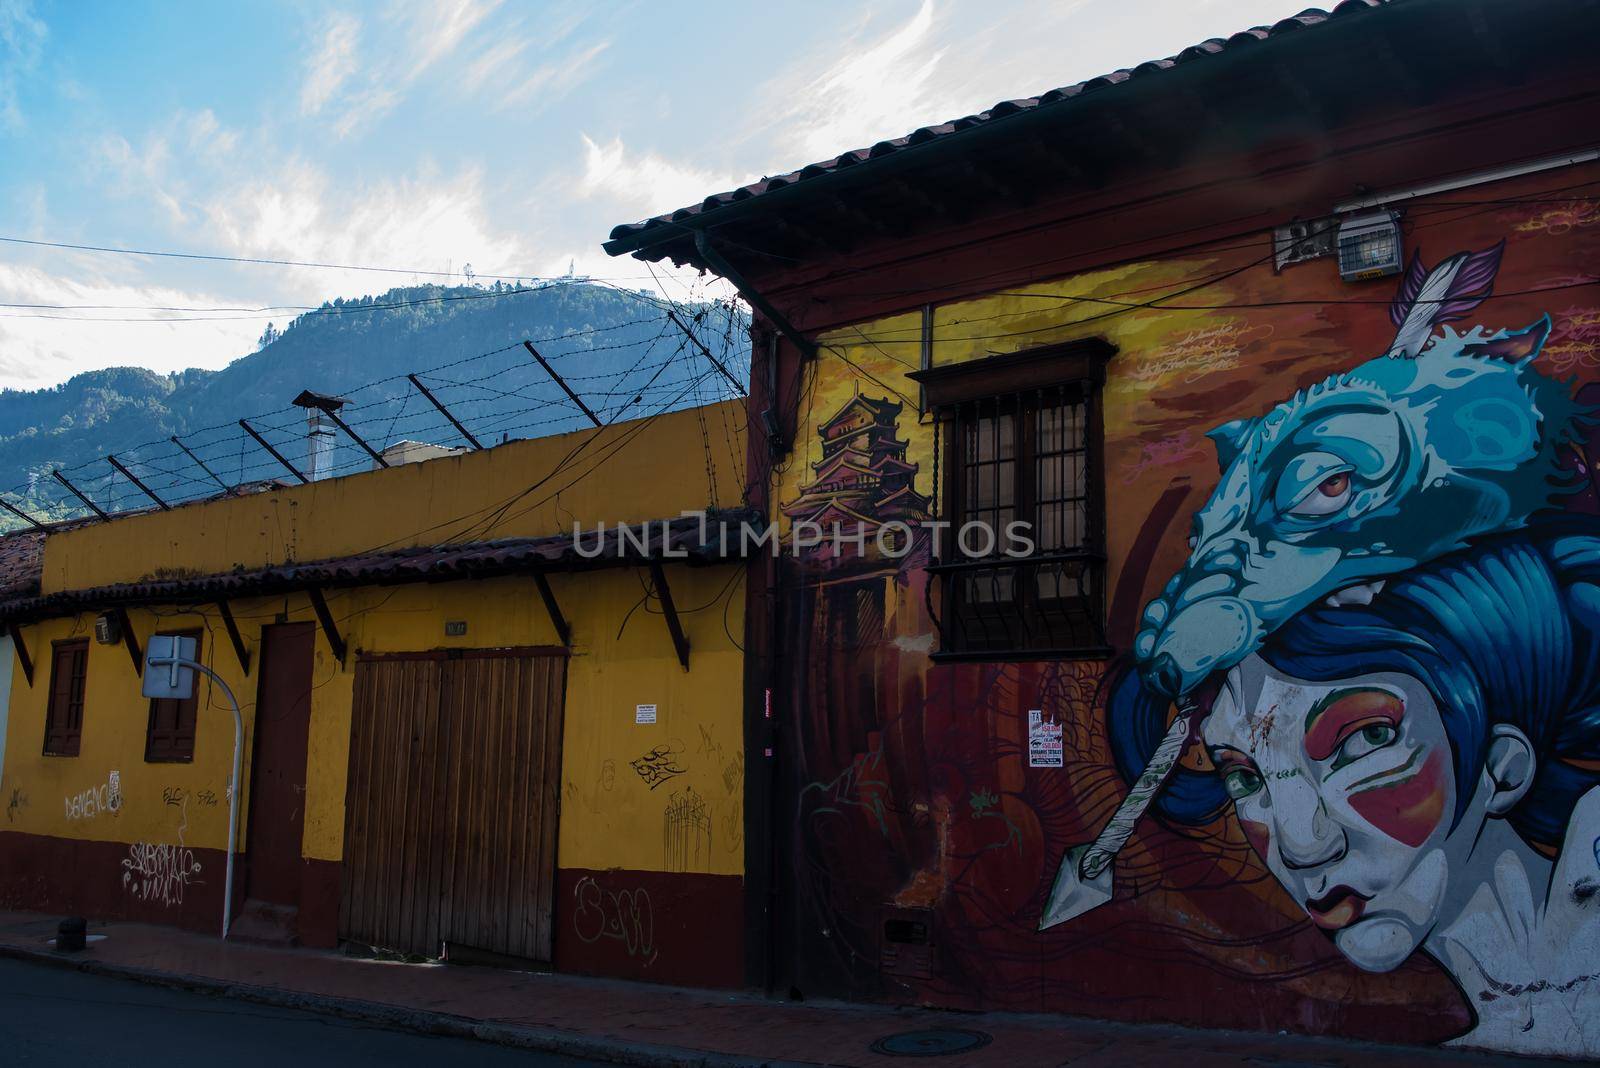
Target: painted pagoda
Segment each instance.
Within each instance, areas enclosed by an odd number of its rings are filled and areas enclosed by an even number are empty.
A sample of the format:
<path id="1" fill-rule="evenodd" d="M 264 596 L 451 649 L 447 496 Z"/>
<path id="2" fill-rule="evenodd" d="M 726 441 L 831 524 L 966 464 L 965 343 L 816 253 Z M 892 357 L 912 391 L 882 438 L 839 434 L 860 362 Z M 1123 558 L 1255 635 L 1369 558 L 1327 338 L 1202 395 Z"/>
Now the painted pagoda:
<path id="1" fill-rule="evenodd" d="M 914 489 L 914 478 L 920 466 L 906 461 L 907 443 L 897 438 L 897 419 L 903 404 L 856 394 L 830 419 L 819 427 L 822 449 L 821 458 L 812 464 L 814 479 L 800 487 L 800 496 L 781 509 L 792 522 L 815 522 L 828 536 L 814 551 L 817 555 L 832 555 L 832 533 L 836 527 L 852 538 L 858 529 L 863 531 L 870 554 L 880 527 L 893 521 L 915 526 L 928 518 L 929 499 Z M 845 554 L 855 553 L 852 545 Z"/>

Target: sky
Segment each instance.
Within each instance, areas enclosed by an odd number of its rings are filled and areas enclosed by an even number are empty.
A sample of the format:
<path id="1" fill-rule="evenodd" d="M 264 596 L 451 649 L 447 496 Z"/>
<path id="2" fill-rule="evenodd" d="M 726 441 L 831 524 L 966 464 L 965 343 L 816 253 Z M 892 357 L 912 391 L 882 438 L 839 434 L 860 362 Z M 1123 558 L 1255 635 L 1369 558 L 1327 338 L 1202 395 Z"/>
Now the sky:
<path id="1" fill-rule="evenodd" d="M 988 107 L 1175 52 L 1198 41 L 1281 19 L 1305 6 L 1290 0 L 834 0 L 765 4 L 655 0 L 596 4 L 469 0 L 371 0 L 365 3 L 0 0 L 0 238 L 390 268 L 387 272 L 236 264 L 52 249 L 0 241 L 0 326 L 0 388 L 29 389 L 57 384 L 82 371 L 129 364 L 164 372 L 221 366 L 253 351 L 268 322 L 284 327 L 298 308 L 421 282 L 532 278 L 577 272 L 682 298 L 694 281 L 685 273 L 654 279 L 639 260 L 607 258 L 600 247 L 614 225 L 680 207 L 737 185 Z"/>

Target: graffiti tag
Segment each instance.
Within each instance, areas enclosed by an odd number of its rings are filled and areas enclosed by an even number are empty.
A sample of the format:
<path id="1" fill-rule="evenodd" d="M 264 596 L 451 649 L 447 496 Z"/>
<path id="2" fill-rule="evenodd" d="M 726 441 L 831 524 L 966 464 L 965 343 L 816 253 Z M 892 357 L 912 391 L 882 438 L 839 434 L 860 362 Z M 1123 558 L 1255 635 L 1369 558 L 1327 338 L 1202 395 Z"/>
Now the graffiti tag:
<path id="1" fill-rule="evenodd" d="M 888 792 L 887 775 L 882 763 L 883 754 L 880 748 L 867 753 L 858 753 L 849 768 L 828 782 L 814 782 L 801 789 L 802 800 L 813 794 L 819 795 L 816 805 L 811 811 L 812 817 L 827 813 L 836 814 L 847 808 L 859 809 L 871 816 L 880 832 L 887 837 L 889 832 L 885 796 Z"/>
<path id="2" fill-rule="evenodd" d="M 1579 206 L 1565 206 L 1548 209 L 1516 225 L 1515 230 L 1526 233 L 1544 232 L 1554 236 L 1560 236 L 1576 229 L 1600 223 L 1600 208 L 1590 202 Z"/>
<path id="3" fill-rule="evenodd" d="M 698 725 L 701 740 L 696 754 L 713 758 L 716 762 L 721 763 L 724 757 L 723 747 L 720 742 L 715 741 L 710 731 L 703 725 Z"/>
<path id="4" fill-rule="evenodd" d="M 1143 361 L 1128 372 L 1134 380 L 1144 385 L 1176 383 L 1194 384 L 1213 372 L 1228 370 L 1239 365 L 1245 347 L 1265 341 L 1272 333 L 1271 327 L 1259 326 L 1240 329 L 1232 324 L 1192 330 L 1169 344 L 1160 356 Z"/>
<path id="5" fill-rule="evenodd" d="M 591 877 L 583 877 L 574 888 L 577 906 L 574 912 L 574 926 L 577 937 L 587 944 L 593 944 L 604 938 L 621 943 L 630 957 L 642 958 L 647 965 L 656 959 L 658 951 L 653 941 L 653 905 L 646 889 L 612 891 L 604 889 Z"/>
<path id="6" fill-rule="evenodd" d="M 1551 374 L 1559 376 L 1578 371 L 1591 371 L 1600 367 L 1600 309 L 1570 307 L 1563 313 L 1559 325 L 1546 343 L 1541 357 L 1548 360 Z"/>
<path id="7" fill-rule="evenodd" d="M 21 810 L 27 808 L 29 803 L 27 795 L 19 788 L 13 788 L 7 806 L 7 814 L 8 822 L 14 821 Z"/>
<path id="8" fill-rule="evenodd" d="M 68 820 L 84 820 L 93 818 L 105 813 L 115 814 L 121 808 L 120 777 L 117 771 L 111 771 L 106 782 L 64 799 L 65 815 Z"/>
<path id="9" fill-rule="evenodd" d="M 685 773 L 687 769 L 677 766 L 677 752 L 667 745 L 658 745 L 648 753 L 629 763 L 645 784 L 652 790 L 674 777 Z"/>
<path id="10" fill-rule="evenodd" d="M 706 801 L 690 788 L 684 793 L 673 793 L 664 810 L 664 849 L 665 871 L 684 872 L 701 869 L 709 864 L 712 847 L 712 819 Z"/>
<path id="11" fill-rule="evenodd" d="M 1124 484 L 1131 484 L 1149 469 L 1171 466 L 1205 455 L 1192 431 L 1184 430 L 1167 436 L 1156 441 L 1143 443 L 1139 459 L 1125 464 Z"/>
<path id="12" fill-rule="evenodd" d="M 158 902 L 166 907 L 183 902 L 185 891 L 202 869 L 191 849 L 178 845 L 135 842 L 129 848 L 129 856 L 121 861 L 123 888 L 141 900 Z"/>
<path id="13" fill-rule="evenodd" d="M 182 807 L 186 802 L 191 800 L 203 806 L 214 806 L 218 804 L 218 796 L 214 791 L 207 789 L 191 792 L 182 787 L 174 786 L 165 786 L 162 793 L 164 805 Z"/>

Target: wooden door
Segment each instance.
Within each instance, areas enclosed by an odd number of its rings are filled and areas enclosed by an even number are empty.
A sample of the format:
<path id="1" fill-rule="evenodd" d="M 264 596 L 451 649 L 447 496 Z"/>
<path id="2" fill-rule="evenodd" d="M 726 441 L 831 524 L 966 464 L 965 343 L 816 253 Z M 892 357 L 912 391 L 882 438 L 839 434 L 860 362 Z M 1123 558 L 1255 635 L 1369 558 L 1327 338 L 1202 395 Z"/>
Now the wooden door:
<path id="1" fill-rule="evenodd" d="M 316 631 L 313 623 L 269 625 L 263 628 L 249 802 L 247 897 L 277 905 L 299 906 L 310 702 Z"/>
<path id="2" fill-rule="evenodd" d="M 443 943 L 547 962 L 551 956 L 557 812 L 566 653 L 542 648 L 369 657 L 357 662 L 347 802 L 340 931 L 349 940 L 426 956 L 438 956 Z"/>

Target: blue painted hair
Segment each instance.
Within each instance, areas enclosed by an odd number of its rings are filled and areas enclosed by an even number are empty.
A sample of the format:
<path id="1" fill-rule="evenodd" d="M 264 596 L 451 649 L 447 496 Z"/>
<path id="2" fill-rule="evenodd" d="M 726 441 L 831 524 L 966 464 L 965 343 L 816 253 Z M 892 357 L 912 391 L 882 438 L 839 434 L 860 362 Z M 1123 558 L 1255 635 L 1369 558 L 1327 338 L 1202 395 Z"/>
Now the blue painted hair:
<path id="1" fill-rule="evenodd" d="M 1279 672 L 1308 681 L 1325 682 L 1380 672 L 1404 673 L 1422 681 L 1436 701 L 1452 746 L 1457 784 L 1474 784 L 1483 766 L 1493 725 L 1514 724 L 1532 740 L 1539 762 L 1532 789 L 1507 817 L 1527 841 L 1559 845 L 1577 798 L 1600 781 L 1600 686 L 1600 529 L 1588 517 L 1553 520 L 1535 528 L 1493 538 L 1392 579 L 1370 606 L 1307 609 L 1273 632 L 1259 654 Z M 1148 689 L 1137 671 L 1127 671 L 1112 682 L 1107 706 L 1112 750 L 1120 771 L 1130 781 L 1141 770 L 1166 727 L 1169 700 Z M 1158 800 L 1162 815 L 1190 825 L 1212 819 L 1227 800 L 1217 776 L 1179 769 Z M 1471 796 L 1471 786 L 1457 791 L 1457 820 Z M 1566 761 L 1592 762 L 1588 770 Z"/>

